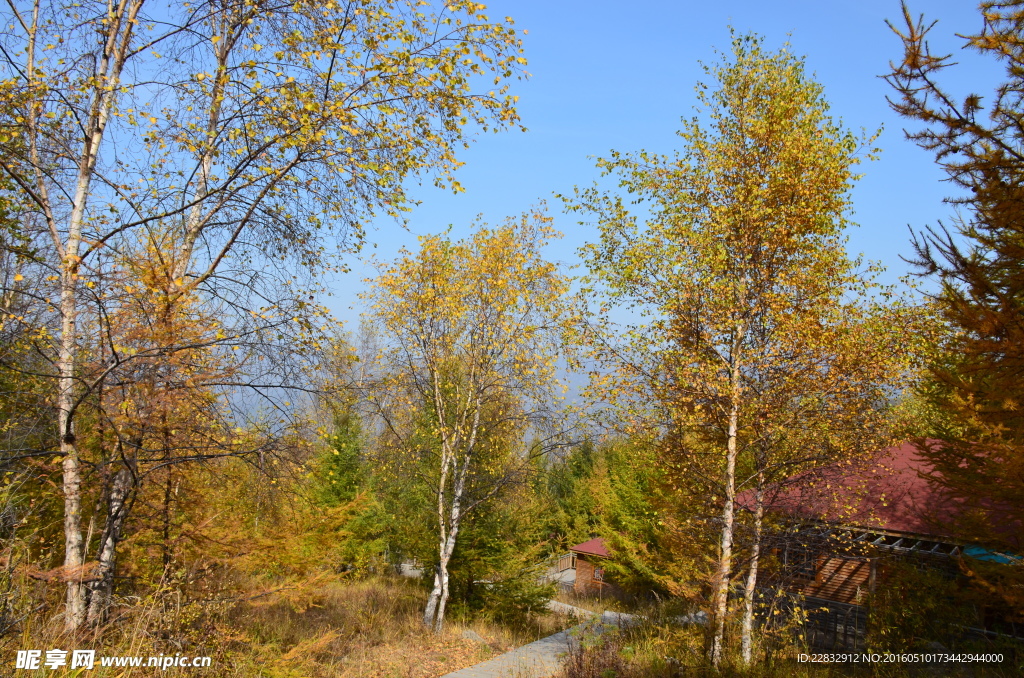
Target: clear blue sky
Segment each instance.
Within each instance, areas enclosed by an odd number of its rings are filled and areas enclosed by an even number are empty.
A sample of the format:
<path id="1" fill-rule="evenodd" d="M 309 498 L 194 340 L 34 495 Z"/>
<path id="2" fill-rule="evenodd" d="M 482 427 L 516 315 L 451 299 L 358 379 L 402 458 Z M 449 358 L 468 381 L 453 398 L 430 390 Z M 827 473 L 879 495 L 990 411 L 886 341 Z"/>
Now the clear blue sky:
<path id="1" fill-rule="evenodd" d="M 865 176 L 855 188 L 853 221 L 861 225 L 849 233 L 849 251 L 885 264 L 890 283 L 908 271 L 900 255 L 909 255 L 907 224 L 918 227 L 950 217 L 952 209 L 942 201 L 952 190 L 930 155 L 903 139 L 904 122 L 891 112 L 884 97 L 891 91 L 879 75 L 888 72 L 888 62 L 901 56 L 900 42 L 884 22 L 901 20 L 898 0 L 735 0 L 731 2 L 641 1 L 631 4 L 601 0 L 498 0 L 487 4 L 492 17 L 513 16 L 518 29 L 527 29 L 524 48 L 531 77 L 514 85 L 522 121 L 530 131 L 481 135 L 472 148 L 461 155 L 466 164 L 457 177 L 467 191 L 456 196 L 427 185 L 409 187 L 421 204 L 411 215 L 408 233 L 386 219 L 371 227 L 363 254 L 392 258 L 400 245 L 415 248 L 417 235 L 440 232 L 453 223 L 453 236 L 461 236 L 478 213 L 492 224 L 546 199 L 564 239 L 549 249 L 548 258 L 575 264 L 575 249 L 594 235 L 551 198 L 553 193 L 592 183 L 597 177 L 592 157 L 611 150 L 669 152 L 675 148 L 680 117 L 693 115 L 694 85 L 704 76 L 699 63 L 716 61 L 715 50 L 730 49 L 729 25 L 741 33 L 753 31 L 763 35 L 770 50 L 789 40 L 793 53 L 805 56 L 808 68 L 824 86 L 834 116 L 852 130 L 883 128 L 880 160 L 860 166 Z M 940 21 L 931 34 L 934 51 L 954 52 L 961 65 L 951 70 L 946 80 L 957 95 L 976 90 L 985 95 L 1000 76 L 999 66 L 962 50 L 956 34 L 979 30 L 981 18 L 974 3 L 963 1 L 916 0 L 910 10 Z M 331 279 L 329 305 L 354 331 L 359 311 L 356 295 L 372 270 L 350 256 L 351 272 Z"/>

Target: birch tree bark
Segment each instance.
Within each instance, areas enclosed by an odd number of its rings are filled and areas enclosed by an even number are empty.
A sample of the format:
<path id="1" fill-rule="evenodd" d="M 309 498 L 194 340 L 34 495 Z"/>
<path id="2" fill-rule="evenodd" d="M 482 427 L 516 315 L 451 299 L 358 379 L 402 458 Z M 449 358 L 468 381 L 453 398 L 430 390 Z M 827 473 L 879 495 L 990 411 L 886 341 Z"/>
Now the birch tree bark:
<path id="1" fill-rule="evenodd" d="M 521 74 L 520 41 L 508 22 L 490 22 L 477 3 L 458 0 L 430 7 L 396 0 L 323 4 L 306 0 L 273 7 L 241 0 L 155 7 L 145 0 L 87 0 L 75 3 L 10 0 L 10 20 L 0 61 L 0 101 L 5 131 L 20 137 L 1 167 L 26 211 L 25 225 L 45 284 L 32 299 L 53 300 L 55 333 L 37 339 L 37 351 L 51 361 L 56 427 L 55 446 L 62 458 L 67 629 L 77 630 L 87 618 L 90 567 L 111 568 L 127 502 L 121 501 L 93 563 L 83 530 L 83 499 L 98 489 L 83 482 L 82 465 L 92 453 L 77 426 L 83 406 L 95 407 L 98 388 L 125 375 L 165 368 L 169 358 L 187 351 L 227 349 L 238 367 L 218 383 L 218 396 L 242 388 L 287 412 L 284 400 L 270 394 L 302 387 L 304 360 L 328 340 L 327 311 L 308 298 L 317 288 L 297 282 L 337 266 L 337 255 L 362 243 L 361 221 L 377 210 L 399 218 L 409 200 L 402 185 L 408 176 L 428 172 L 439 185 L 458 187 L 451 174 L 468 127 L 515 127 L 518 120 L 507 83 Z M 117 344 L 110 338 L 125 335 L 110 322 L 147 303 L 150 291 L 131 279 L 141 254 L 143 264 L 151 257 L 169 261 L 170 304 L 197 304 L 220 321 L 197 343 L 166 333 Z M 226 426 L 226 449 L 173 454 L 182 460 L 241 453 Z M 487 73 L 498 77 L 496 90 L 483 96 L 470 93 L 469 81 Z M 107 342 L 104 362 L 90 354 L 82 335 L 84 322 L 95 323 L 88 338 Z M 116 264 L 105 272 L 121 286 L 100 289 L 100 259 Z M 166 461 L 141 455 L 140 477 Z M 131 432 L 149 428 L 141 418 Z M 146 439 L 143 451 L 162 444 Z"/>
<path id="2" fill-rule="evenodd" d="M 31 98 L 28 105 L 27 128 L 31 156 L 28 174 L 16 176 L 22 182 L 33 180 L 35 196 L 46 220 L 53 250 L 59 258 L 60 332 L 58 354 L 55 366 L 57 375 L 57 425 L 63 470 L 66 600 L 66 628 L 74 631 L 84 622 L 86 611 L 86 589 L 84 583 L 84 548 L 82 532 L 82 481 L 74 420 L 79 401 L 79 376 L 77 372 L 79 303 L 78 292 L 82 261 L 83 228 L 87 205 L 101 147 L 129 52 L 133 45 L 135 28 L 143 0 L 124 0 L 107 6 L 102 22 L 97 25 L 100 45 L 95 56 L 95 68 L 89 76 L 83 97 L 86 101 L 85 114 L 80 120 L 81 146 L 72 146 L 72 157 L 77 160 L 66 230 L 58 223 L 57 208 L 50 201 L 49 179 L 42 156 L 48 149 L 41 148 L 43 117 L 46 112 L 43 97 Z M 40 76 L 44 72 L 37 60 L 40 35 L 46 24 L 41 22 L 41 2 L 36 0 L 29 19 L 15 8 L 15 17 L 23 28 L 27 44 L 25 69 L 27 90 L 34 93 L 47 89 Z"/>
<path id="3" fill-rule="evenodd" d="M 745 326 L 739 322 L 735 328 L 730 355 L 729 378 L 729 399 L 724 473 L 722 478 L 725 494 L 722 512 L 722 524 L 720 534 L 720 549 L 718 567 L 713 583 L 715 588 L 713 602 L 714 631 L 710 653 L 711 665 L 718 666 L 722 659 L 725 627 L 728 610 L 728 596 L 732 570 L 732 556 L 734 536 L 736 488 L 736 464 L 739 447 L 738 442 L 741 407 L 743 401 L 742 364 L 742 349 Z"/>
<path id="4" fill-rule="evenodd" d="M 760 472 L 755 490 L 755 505 L 753 519 L 751 550 L 746 578 L 744 586 L 744 604 L 741 635 L 741 654 L 744 665 L 751 666 L 753 662 L 753 639 L 754 611 L 756 599 L 756 587 L 758 574 L 764 512 L 764 474 Z"/>
<path id="5" fill-rule="evenodd" d="M 121 468 L 114 475 L 109 495 L 105 527 L 100 538 L 97 559 L 98 566 L 91 582 L 86 621 L 91 625 L 99 625 L 105 620 L 113 589 L 113 583 L 116 567 L 117 545 L 121 538 L 124 522 L 128 514 L 127 502 L 133 479 L 130 471 L 126 468 Z"/>

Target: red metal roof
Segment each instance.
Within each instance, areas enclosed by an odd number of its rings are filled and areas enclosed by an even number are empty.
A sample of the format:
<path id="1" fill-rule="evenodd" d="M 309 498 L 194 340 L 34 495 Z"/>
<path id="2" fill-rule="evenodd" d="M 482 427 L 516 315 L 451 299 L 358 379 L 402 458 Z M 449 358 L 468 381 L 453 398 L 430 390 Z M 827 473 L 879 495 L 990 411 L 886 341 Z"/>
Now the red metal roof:
<path id="1" fill-rule="evenodd" d="M 569 548 L 571 552 L 586 554 L 606 558 L 610 557 L 610 554 L 606 547 L 604 540 L 601 538 L 595 538 Z"/>
<path id="2" fill-rule="evenodd" d="M 790 512 L 813 518 L 896 532 L 952 537 L 942 523 L 941 517 L 957 510 L 956 502 L 925 479 L 932 471 L 931 465 L 921 457 L 916 446 L 908 442 L 882 451 L 873 461 L 856 468 L 832 468 L 807 482 L 789 486 L 773 501 L 773 508 L 789 508 Z"/>
<path id="3" fill-rule="evenodd" d="M 884 449 L 871 461 L 857 465 L 838 466 L 798 476 L 767 501 L 766 508 L 796 517 L 827 521 L 871 529 L 958 539 L 970 539 L 970 535 L 957 535 L 952 521 L 962 512 L 964 503 L 927 478 L 934 475 L 934 469 L 913 442 Z M 753 492 L 748 490 L 737 496 L 738 504 L 749 509 L 753 508 Z"/>

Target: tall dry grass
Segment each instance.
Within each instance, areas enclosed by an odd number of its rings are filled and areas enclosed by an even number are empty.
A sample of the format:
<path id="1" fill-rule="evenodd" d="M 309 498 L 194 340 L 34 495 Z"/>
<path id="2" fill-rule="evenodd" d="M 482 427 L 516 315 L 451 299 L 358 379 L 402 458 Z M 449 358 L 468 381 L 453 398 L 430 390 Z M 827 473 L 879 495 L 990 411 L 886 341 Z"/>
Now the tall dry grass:
<path id="1" fill-rule="evenodd" d="M 552 615 L 536 617 L 512 627 L 481 620 L 451 619 L 442 635 L 424 629 L 421 620 L 427 592 L 417 582 L 395 577 L 374 577 L 362 580 L 312 580 L 308 583 L 253 594 L 242 600 L 184 601 L 173 591 L 143 599 L 119 600 L 106 627 L 71 638 L 63 632 L 61 616 L 40 617 L 24 623 L 20 635 L 6 644 L 0 674 L 13 667 L 15 649 L 94 649 L 98 656 L 211 656 L 213 665 L 203 669 L 175 667 L 164 669 L 99 666 L 83 674 L 89 678 L 140 678 L 147 676 L 222 678 L 386 678 L 432 678 L 474 664 L 567 627 L 572 621 Z M 61 670 L 17 671 L 19 678 L 67 678 L 80 675 L 65 668 Z M 471 628 L 485 643 L 462 637 Z"/>
<path id="2" fill-rule="evenodd" d="M 752 667 L 744 667 L 736 651 L 728 652 L 721 667 L 714 669 L 709 665 L 705 651 L 705 631 L 703 627 L 692 625 L 684 627 L 666 623 L 649 623 L 629 628 L 614 629 L 599 636 L 585 636 L 574 643 L 557 678 L 836 678 L 840 677 L 915 678 L 1015 678 L 1022 675 L 1020 667 L 1009 661 L 1002 664 L 958 663 L 951 662 L 926 664 L 908 663 L 813 663 L 797 659 L 800 652 L 809 652 L 794 645 L 785 652 L 780 652 L 768 660 L 761 658 Z"/>

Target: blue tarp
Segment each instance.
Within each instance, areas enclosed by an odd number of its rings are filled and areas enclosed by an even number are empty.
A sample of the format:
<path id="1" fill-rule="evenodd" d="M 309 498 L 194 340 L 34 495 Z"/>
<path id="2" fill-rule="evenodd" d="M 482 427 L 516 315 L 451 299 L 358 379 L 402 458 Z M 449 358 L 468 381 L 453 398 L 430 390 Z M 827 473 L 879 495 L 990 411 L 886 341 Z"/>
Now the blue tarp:
<path id="1" fill-rule="evenodd" d="M 997 552 L 977 546 L 968 546 L 963 549 L 964 555 L 980 560 L 996 562 L 1003 564 L 1012 564 L 1021 560 L 1021 556 Z"/>

